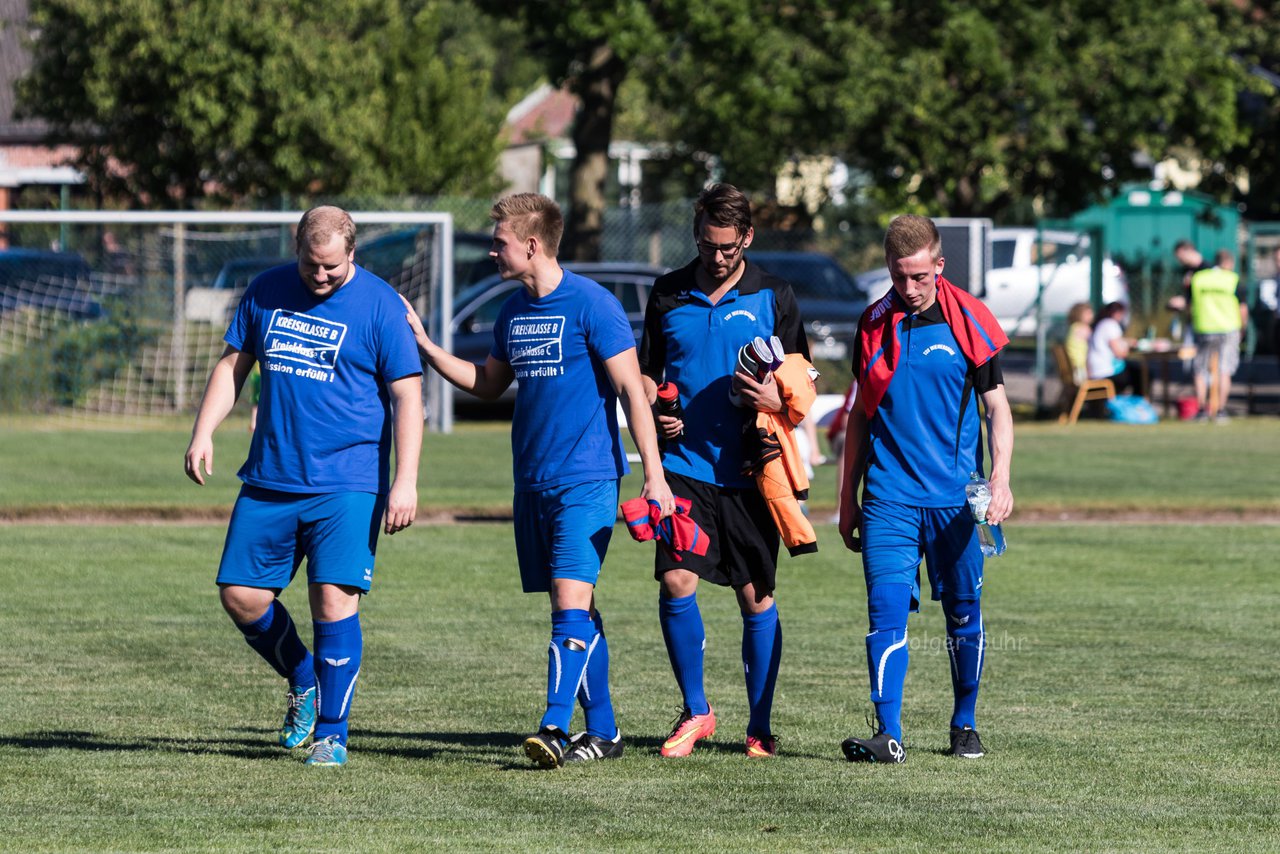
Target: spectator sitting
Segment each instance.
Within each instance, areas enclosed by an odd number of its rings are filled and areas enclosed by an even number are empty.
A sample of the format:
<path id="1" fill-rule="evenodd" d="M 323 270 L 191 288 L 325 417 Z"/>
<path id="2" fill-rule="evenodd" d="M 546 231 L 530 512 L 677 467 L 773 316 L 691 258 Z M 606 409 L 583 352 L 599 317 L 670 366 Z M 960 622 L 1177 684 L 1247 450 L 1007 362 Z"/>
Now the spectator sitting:
<path id="1" fill-rule="evenodd" d="M 1087 352 L 1088 379 L 1111 379 L 1115 385 L 1117 392 L 1121 393 L 1131 388 L 1135 394 L 1144 395 L 1139 371 L 1135 370 L 1135 366 L 1126 363 L 1126 359 L 1135 341 L 1124 336 L 1124 326 L 1127 319 L 1127 306 L 1119 302 L 1112 302 L 1103 307 L 1094 325 Z"/>
<path id="2" fill-rule="evenodd" d="M 1087 356 L 1094 318 L 1094 311 L 1091 304 L 1087 302 L 1074 304 L 1067 315 L 1068 327 L 1064 343 L 1065 350 L 1075 379 L 1078 383 L 1088 378 Z"/>

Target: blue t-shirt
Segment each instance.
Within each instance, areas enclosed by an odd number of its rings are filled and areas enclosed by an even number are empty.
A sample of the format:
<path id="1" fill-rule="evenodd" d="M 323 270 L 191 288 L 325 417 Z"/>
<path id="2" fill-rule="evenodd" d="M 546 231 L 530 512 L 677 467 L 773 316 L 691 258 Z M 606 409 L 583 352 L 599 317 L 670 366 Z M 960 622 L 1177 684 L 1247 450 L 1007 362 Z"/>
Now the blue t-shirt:
<path id="1" fill-rule="evenodd" d="M 697 260 L 656 280 L 646 311 L 640 358 L 641 370 L 658 384 L 666 380 L 676 384 L 684 414 L 684 433 L 678 440 L 666 442 L 662 463 L 666 470 L 717 486 L 755 489 L 754 479 L 743 474 L 743 427 L 755 421 L 755 410 L 734 406 L 729 396 L 739 349 L 756 337 L 779 336 L 787 353 L 800 353 L 807 359 L 810 354 L 793 292 L 788 282 L 768 274 L 748 260 L 738 283 L 713 306 L 696 283 Z"/>
<path id="2" fill-rule="evenodd" d="M 513 472 L 516 492 L 528 492 L 593 480 L 616 479 L 629 472 L 618 428 L 617 398 L 602 363 L 636 345 L 630 324 L 619 301 L 598 283 L 566 270 L 559 285 L 548 295 L 535 299 L 522 286 L 504 304 L 494 325 L 493 357 L 510 364 L 519 383 L 512 425 Z"/>
<path id="3" fill-rule="evenodd" d="M 950 328 L 936 310 L 936 317 L 906 316 L 898 325 L 898 338 L 901 347 L 898 364 L 886 392 L 869 425 L 869 440 L 864 497 L 930 508 L 953 507 L 965 504 L 964 488 L 971 472 L 982 471 L 979 413 L 976 395 L 993 383 L 984 377 L 966 387 L 970 367 Z M 999 370 L 993 359 L 984 376 Z"/>
<path id="4" fill-rule="evenodd" d="M 297 494 L 354 491 L 386 494 L 393 423 L 388 384 L 398 379 L 421 374 L 421 364 L 402 302 L 390 285 L 357 265 L 354 277 L 326 298 L 316 298 L 303 283 L 295 264 L 274 267 L 252 280 L 223 339 L 232 347 L 253 354 L 261 364 L 262 384 L 257 423 L 247 459 L 238 474 L 245 484 Z"/>

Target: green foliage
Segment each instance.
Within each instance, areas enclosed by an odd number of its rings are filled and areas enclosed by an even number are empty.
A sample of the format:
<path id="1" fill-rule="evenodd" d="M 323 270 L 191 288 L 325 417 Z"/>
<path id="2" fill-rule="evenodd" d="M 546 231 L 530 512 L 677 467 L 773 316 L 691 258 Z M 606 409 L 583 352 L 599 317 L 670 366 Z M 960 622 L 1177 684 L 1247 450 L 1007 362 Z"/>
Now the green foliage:
<path id="1" fill-rule="evenodd" d="M 858 82 L 885 59 L 881 35 L 863 25 L 861 3 L 822 2 L 798 5 L 757 0 L 730 2 L 689 2 L 664 4 L 667 44 L 664 50 L 651 52 L 637 70 L 652 81 L 652 97 L 667 114 L 676 139 L 689 147 L 716 155 L 723 179 L 744 187 L 772 190 L 773 179 L 785 160 L 844 148 L 846 130 L 865 124 L 874 103 Z"/>
<path id="2" fill-rule="evenodd" d="M 568 3 L 523 3 L 513 7 L 504 0 L 476 0 L 477 6 L 497 16 L 509 15 L 521 23 L 529 50 L 540 59 L 551 82 L 568 87 L 581 101 L 572 131 L 575 153 L 570 176 L 570 196 L 561 256 L 587 261 L 600 258 L 605 199 L 604 190 L 619 89 L 639 57 L 661 51 L 664 35 L 655 16 L 656 4 L 639 0 L 580 0 Z"/>
<path id="3" fill-rule="evenodd" d="M 667 185 L 700 185 L 708 173 L 769 195 L 779 170 L 790 159 L 835 154 L 862 172 L 869 210 L 1006 217 L 1070 214 L 1127 181 L 1149 177 L 1151 161 L 1173 155 L 1210 164 L 1205 189 L 1249 202 L 1251 213 L 1280 216 L 1280 102 L 1275 87 L 1245 73 L 1255 63 L 1276 69 L 1277 18 L 1261 1 L 1205 4 L 1197 0 L 1025 0 L 905 4 L 876 0 L 823 0 L 803 5 L 760 0 L 604 0 L 511 4 L 501 0 L 262 0 L 167 3 L 162 0 L 32 0 L 35 70 L 19 90 L 27 114 L 45 118 L 82 149 L 79 162 L 98 189 L 155 204 L 190 205 L 210 193 L 232 198 L 290 195 L 492 192 L 503 110 L 543 77 L 578 94 L 587 106 L 574 130 L 577 155 L 570 184 L 569 245 L 595 246 L 604 199 L 605 154 L 618 126 L 630 140 L 668 144 L 675 164 L 665 168 Z M 1251 181 L 1242 197 L 1231 183 L 1247 170 Z"/>
<path id="4" fill-rule="evenodd" d="M 439 51 L 449 62 L 469 62 L 488 72 L 491 96 L 504 104 L 515 104 L 543 80 L 543 63 L 526 49 L 526 32 L 519 20 L 509 15 L 507 8 L 494 15 L 485 14 L 470 0 L 432 0 L 438 5 L 441 34 Z"/>
<path id="5" fill-rule="evenodd" d="M 440 34 L 437 3 L 411 3 L 406 0 L 327 0 L 319 5 L 295 0 L 204 0 L 179 5 L 156 0 L 34 0 L 31 19 L 41 35 L 33 44 L 34 68 L 18 90 L 26 114 L 46 118 L 60 135 L 81 147 L 77 162 L 100 191 L 138 197 L 144 204 L 189 205 L 208 195 L 233 198 L 309 192 L 441 192 L 487 181 L 492 177 L 502 105 L 486 97 L 488 74 L 466 58 L 441 59 L 436 55 Z"/>
<path id="6" fill-rule="evenodd" d="M 1220 197 L 1243 202 L 1247 216 L 1256 221 L 1280 219 L 1280 82 L 1280 18 L 1273 3 L 1266 0 L 1243 0 L 1239 2 L 1210 4 L 1231 42 L 1234 58 L 1250 72 L 1246 86 L 1237 96 L 1241 122 L 1246 132 L 1233 149 L 1215 163 L 1201 189 L 1217 193 Z M 1237 180 L 1242 172 L 1248 172 L 1242 190 Z"/>
<path id="7" fill-rule="evenodd" d="M 1188 150 L 1213 161 L 1249 145 L 1254 164 L 1276 134 L 1255 141 L 1238 125 L 1236 97 L 1245 78 L 1231 51 L 1253 44 L 1257 55 L 1266 38 L 1218 23 L 1215 5 L 1192 0 L 1124 0 L 903 4 L 872 0 L 833 0 L 799 5 L 760 0 L 693 0 L 619 4 L 582 0 L 557 4 L 524 4 L 518 13 L 550 78 L 580 93 L 605 70 L 628 82 L 619 95 L 638 102 L 613 111 L 636 140 L 669 142 L 679 158 L 700 151 L 714 156 L 715 176 L 768 193 L 781 166 L 789 159 L 834 153 L 867 173 L 872 204 L 884 210 L 1001 217 L 1012 210 L 1072 213 L 1121 183 L 1150 176 L 1150 161 Z M 606 132 L 591 140 L 597 150 L 608 145 Z M 497 12 L 505 3 L 480 0 L 480 5 Z"/>
<path id="8" fill-rule="evenodd" d="M 847 158 L 870 171 L 880 203 L 887 209 L 911 208 L 933 214 L 997 216 L 1022 200 L 1034 200 L 1049 211 L 1072 212 L 1111 187 L 1150 175 L 1150 166 L 1133 162 L 1137 152 L 1158 160 L 1177 147 L 1189 147 L 1211 156 L 1224 152 L 1241 137 L 1236 125 L 1234 97 L 1241 74 L 1228 55 L 1230 46 L 1205 5 L 1195 0 L 1166 3 L 1151 0 L 1081 3 L 1056 0 L 1050 3 L 995 2 L 885 7 L 865 21 L 868 27 L 888 39 L 886 62 L 873 68 L 863 86 L 877 105 L 869 123 L 851 123 Z"/>
<path id="9" fill-rule="evenodd" d="M 91 322 L 71 321 L 52 311 L 39 325 L 52 331 L 39 341 L 0 360 L 0 374 L 6 379 L 0 385 L 0 411 L 12 413 L 48 412 L 75 405 L 104 381 L 110 379 L 133 363 L 138 353 L 159 337 L 158 332 L 137 318 L 128 300 L 104 300 L 105 317 Z"/>

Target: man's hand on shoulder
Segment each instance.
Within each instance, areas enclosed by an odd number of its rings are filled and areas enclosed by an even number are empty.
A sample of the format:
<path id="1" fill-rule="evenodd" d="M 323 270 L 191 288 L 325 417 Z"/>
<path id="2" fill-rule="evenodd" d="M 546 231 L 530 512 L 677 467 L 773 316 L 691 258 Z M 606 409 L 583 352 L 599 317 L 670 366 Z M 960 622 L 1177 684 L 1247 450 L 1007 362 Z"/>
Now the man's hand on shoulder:
<path id="1" fill-rule="evenodd" d="M 398 294 L 406 309 L 406 319 L 411 328 L 417 343 L 420 349 L 425 352 L 431 343 L 423 326 L 420 318 L 410 302 L 402 294 Z"/>

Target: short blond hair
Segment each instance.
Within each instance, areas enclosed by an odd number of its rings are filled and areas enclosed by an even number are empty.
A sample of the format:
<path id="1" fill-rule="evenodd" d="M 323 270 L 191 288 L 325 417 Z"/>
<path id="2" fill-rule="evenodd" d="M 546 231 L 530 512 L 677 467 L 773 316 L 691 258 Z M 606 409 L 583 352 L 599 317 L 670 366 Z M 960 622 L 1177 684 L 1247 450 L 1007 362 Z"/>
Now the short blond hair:
<path id="1" fill-rule="evenodd" d="M 346 251 L 348 255 L 355 247 L 356 229 L 354 222 L 349 213 L 343 209 L 333 205 L 323 205 L 311 208 L 304 213 L 298 224 L 295 246 L 300 255 L 305 248 L 325 245 L 336 233 L 343 237 Z"/>
<path id="2" fill-rule="evenodd" d="M 930 250 L 932 260 L 936 262 L 942 256 L 941 238 L 936 226 L 932 220 L 926 217 L 913 214 L 905 214 L 894 218 L 890 223 L 885 235 L 884 246 L 886 257 L 907 258 L 926 248 Z"/>
<path id="3" fill-rule="evenodd" d="M 545 253 L 552 258 L 556 258 L 564 229 L 564 222 L 561 210 L 555 201 L 545 195 L 534 193 L 518 193 L 503 198 L 494 204 L 490 212 L 490 218 L 495 224 L 506 223 L 520 240 L 535 236 L 544 247 Z"/>

